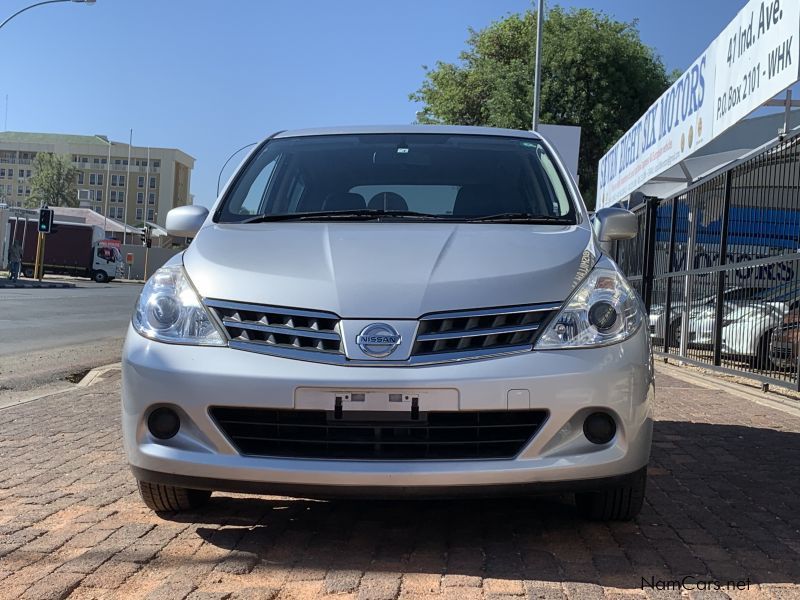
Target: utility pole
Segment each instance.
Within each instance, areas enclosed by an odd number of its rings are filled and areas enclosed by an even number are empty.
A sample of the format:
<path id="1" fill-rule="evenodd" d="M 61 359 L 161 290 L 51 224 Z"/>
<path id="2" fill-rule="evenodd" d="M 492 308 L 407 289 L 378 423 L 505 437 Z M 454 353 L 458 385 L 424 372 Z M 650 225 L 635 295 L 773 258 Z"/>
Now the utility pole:
<path id="1" fill-rule="evenodd" d="M 540 102 L 541 88 L 541 58 L 542 40 L 544 16 L 544 0 L 538 0 L 538 6 L 536 14 L 535 66 L 534 73 L 533 107 L 532 130 L 537 132 L 539 125 Z"/>

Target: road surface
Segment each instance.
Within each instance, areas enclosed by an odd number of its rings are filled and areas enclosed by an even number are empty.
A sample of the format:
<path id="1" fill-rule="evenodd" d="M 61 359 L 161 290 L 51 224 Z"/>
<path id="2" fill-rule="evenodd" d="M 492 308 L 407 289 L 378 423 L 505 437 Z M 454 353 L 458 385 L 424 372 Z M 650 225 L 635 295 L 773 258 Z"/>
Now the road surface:
<path id="1" fill-rule="evenodd" d="M 60 380 L 67 376 L 93 367 L 118 361 L 123 338 L 137 297 L 141 289 L 141 285 L 114 283 L 102 285 L 88 282 L 71 289 L 0 289 L 0 393 L 17 390 L 25 390 Z"/>

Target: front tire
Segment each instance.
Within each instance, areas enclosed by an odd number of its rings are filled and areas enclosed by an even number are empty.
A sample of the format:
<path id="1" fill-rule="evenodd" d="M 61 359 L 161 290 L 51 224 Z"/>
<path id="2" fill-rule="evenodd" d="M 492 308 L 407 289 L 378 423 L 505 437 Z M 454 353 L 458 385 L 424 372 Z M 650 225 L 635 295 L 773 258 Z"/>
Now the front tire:
<path id="1" fill-rule="evenodd" d="M 137 480 L 140 496 L 147 507 L 156 512 L 173 512 L 197 509 L 205 505 L 211 496 L 211 492 L 207 490 L 197 490 L 157 484 Z"/>
<path id="2" fill-rule="evenodd" d="M 576 493 L 576 504 L 578 511 L 582 516 L 591 520 L 602 521 L 610 521 L 614 520 L 625 521 L 630 520 L 638 515 L 643 505 L 647 476 L 647 466 L 631 475 L 630 479 L 626 484 L 598 491 Z"/>
<path id="3" fill-rule="evenodd" d="M 105 271 L 99 270 L 93 273 L 93 280 L 98 283 L 105 283 L 109 281 L 108 275 Z"/>

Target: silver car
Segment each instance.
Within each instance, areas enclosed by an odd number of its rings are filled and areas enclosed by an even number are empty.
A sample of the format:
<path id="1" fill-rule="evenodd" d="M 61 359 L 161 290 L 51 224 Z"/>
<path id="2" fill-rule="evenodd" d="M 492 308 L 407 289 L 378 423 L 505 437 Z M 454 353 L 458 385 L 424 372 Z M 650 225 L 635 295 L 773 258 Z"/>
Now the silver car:
<path id="1" fill-rule="evenodd" d="M 621 209 L 599 210 L 592 227 L 576 186 L 551 146 L 536 133 L 492 128 L 403 126 L 305 130 L 274 134 L 252 150 L 209 211 L 199 206 L 176 207 L 166 218 L 170 234 L 193 237 L 190 247 L 152 275 L 140 295 L 124 346 L 122 407 L 125 449 L 144 502 L 157 512 L 197 508 L 216 490 L 311 497 L 443 496 L 574 492 L 578 509 L 591 519 L 629 519 L 637 514 L 643 502 L 652 431 L 653 374 L 650 344 L 642 303 L 600 244 L 636 235 L 636 217 Z"/>

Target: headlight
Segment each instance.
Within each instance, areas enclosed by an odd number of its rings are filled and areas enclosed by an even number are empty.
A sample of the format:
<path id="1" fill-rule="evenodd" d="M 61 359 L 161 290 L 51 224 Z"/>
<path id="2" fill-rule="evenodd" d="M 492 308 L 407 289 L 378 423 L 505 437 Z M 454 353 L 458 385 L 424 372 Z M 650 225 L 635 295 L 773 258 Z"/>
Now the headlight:
<path id="1" fill-rule="evenodd" d="M 145 285 L 138 300 L 132 323 L 137 332 L 148 338 L 167 343 L 198 345 L 224 345 L 225 343 L 220 333 L 211 321 L 197 294 L 181 266 L 167 266 L 157 270 Z"/>
<path id="2" fill-rule="evenodd" d="M 621 275 L 613 269 L 596 268 L 576 289 L 564 307 L 547 327 L 536 344 L 536 349 L 554 349 L 592 347 L 607 345 L 623 341 L 633 335 L 639 327 L 643 318 L 643 307 L 635 293 Z"/>

